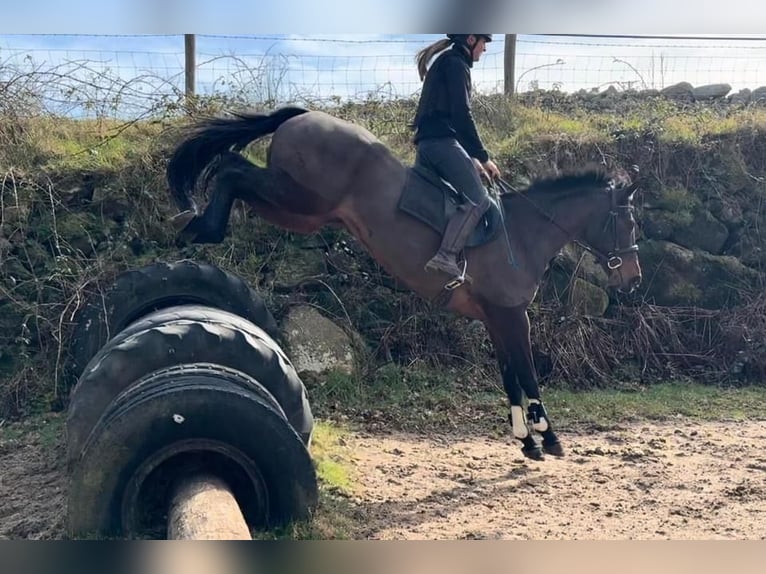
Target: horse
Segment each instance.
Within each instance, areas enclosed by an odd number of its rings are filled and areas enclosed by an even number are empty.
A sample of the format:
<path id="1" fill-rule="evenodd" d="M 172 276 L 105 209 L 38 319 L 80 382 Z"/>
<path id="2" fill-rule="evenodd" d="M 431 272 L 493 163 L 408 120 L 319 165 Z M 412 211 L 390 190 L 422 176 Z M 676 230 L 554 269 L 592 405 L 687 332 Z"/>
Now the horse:
<path id="1" fill-rule="evenodd" d="M 322 111 L 286 105 L 270 111 L 247 111 L 200 119 L 188 129 L 169 157 L 166 173 L 169 192 L 179 211 L 171 220 L 182 242 L 218 243 L 224 240 L 234 199 L 240 199 L 270 223 L 296 233 L 311 234 L 326 226 L 344 227 L 386 271 L 422 298 L 437 303 L 437 307 L 482 322 L 496 351 L 503 386 L 510 405 L 509 423 L 525 457 L 541 461 L 546 453 L 559 458 L 566 453 L 541 398 L 531 347 L 528 307 L 533 300 L 550 261 L 567 243 L 576 242 L 592 254 L 608 274 L 608 288 L 626 292 L 635 291 L 642 279 L 631 200 L 638 186 L 625 169 L 614 175 L 601 166 L 539 179 L 521 191 L 503 188 L 492 196 L 492 206 L 474 231 L 460 257 L 463 274 L 455 279 L 423 267 L 436 251 L 449 215 L 461 207 L 461 196 L 445 181 L 417 165 L 407 165 L 366 128 Z M 251 142 L 271 134 L 264 168 L 248 160 L 241 153 Z M 193 196 L 199 186 L 211 189 L 206 207 L 201 212 Z M 522 401 L 527 396 L 526 418 Z"/>

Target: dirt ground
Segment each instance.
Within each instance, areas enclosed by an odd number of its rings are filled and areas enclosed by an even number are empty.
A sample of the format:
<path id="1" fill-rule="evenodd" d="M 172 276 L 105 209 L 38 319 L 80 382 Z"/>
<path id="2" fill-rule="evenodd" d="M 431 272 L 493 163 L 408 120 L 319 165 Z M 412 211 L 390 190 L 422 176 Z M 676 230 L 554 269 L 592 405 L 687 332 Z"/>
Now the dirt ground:
<path id="1" fill-rule="evenodd" d="M 736 425 L 707 423 L 666 425 L 640 424 L 620 430 L 583 435 L 561 433 L 569 454 L 560 460 L 548 456 L 545 461 L 527 461 L 510 441 L 453 437 L 434 439 L 413 436 L 365 437 L 352 446 L 361 477 L 357 501 L 369 510 L 367 537 L 385 539 L 743 539 L 766 539 L 766 422 Z"/>
<path id="2" fill-rule="evenodd" d="M 345 438 L 343 449 L 353 462 L 356 491 L 350 499 L 363 526 L 360 536 L 373 539 L 463 539 L 467 538 L 558 539 L 766 539 L 766 421 L 739 424 L 695 423 L 625 425 L 621 430 L 585 434 L 561 433 L 567 452 L 566 458 L 526 461 L 513 441 L 471 436 L 439 436 L 360 434 Z M 64 536 L 65 476 L 60 460 L 63 446 L 23 437 L 0 440 L 0 538 L 59 538 Z"/>

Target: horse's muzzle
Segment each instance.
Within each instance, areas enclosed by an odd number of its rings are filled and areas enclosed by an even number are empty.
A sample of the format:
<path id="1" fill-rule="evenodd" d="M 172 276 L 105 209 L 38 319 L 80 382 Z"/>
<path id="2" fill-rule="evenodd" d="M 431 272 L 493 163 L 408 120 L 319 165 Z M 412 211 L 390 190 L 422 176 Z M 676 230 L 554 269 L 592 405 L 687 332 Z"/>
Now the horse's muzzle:
<path id="1" fill-rule="evenodd" d="M 632 293 L 637 290 L 640 285 L 642 281 L 642 276 L 634 276 L 629 280 L 627 289 L 621 287 L 619 290 L 624 293 Z"/>

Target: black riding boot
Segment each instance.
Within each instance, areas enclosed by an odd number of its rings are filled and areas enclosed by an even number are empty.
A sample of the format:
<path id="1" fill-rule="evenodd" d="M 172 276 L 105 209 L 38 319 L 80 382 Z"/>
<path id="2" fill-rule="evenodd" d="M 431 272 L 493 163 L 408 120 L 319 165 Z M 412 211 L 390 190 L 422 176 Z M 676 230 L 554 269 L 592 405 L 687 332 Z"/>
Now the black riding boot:
<path id="1" fill-rule="evenodd" d="M 463 277 L 463 271 L 458 267 L 457 256 L 463 248 L 468 238 L 490 205 L 490 200 L 488 196 L 477 206 L 469 202 L 461 206 L 448 223 L 438 252 L 425 264 L 425 269 L 441 271 L 455 277 L 471 281 L 470 276 Z"/>

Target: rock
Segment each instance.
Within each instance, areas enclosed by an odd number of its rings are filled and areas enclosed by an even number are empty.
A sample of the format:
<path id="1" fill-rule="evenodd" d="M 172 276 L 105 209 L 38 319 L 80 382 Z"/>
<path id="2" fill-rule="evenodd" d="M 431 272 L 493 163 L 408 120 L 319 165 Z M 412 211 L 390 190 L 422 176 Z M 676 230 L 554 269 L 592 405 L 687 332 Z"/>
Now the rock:
<path id="1" fill-rule="evenodd" d="M 739 304 L 747 300 L 747 292 L 757 289 L 763 279 L 762 274 L 742 264 L 737 258 L 730 256 L 718 256 L 700 251 L 693 251 L 668 241 L 648 240 L 641 244 L 640 259 L 645 276 L 651 276 L 652 280 L 645 283 L 643 288 L 645 300 L 663 306 L 695 306 L 711 309 L 721 309 Z"/>
<path id="2" fill-rule="evenodd" d="M 116 222 L 123 223 L 133 210 L 129 204 L 125 201 L 114 197 L 105 197 L 97 201 L 92 201 L 90 207 L 90 211 Z"/>
<path id="3" fill-rule="evenodd" d="M 0 233 L 0 265 L 7 255 L 11 250 L 13 246 L 9 240 L 5 239 Z"/>
<path id="4" fill-rule="evenodd" d="M 743 207 L 741 203 L 735 199 L 732 199 L 727 196 L 710 199 L 707 203 L 708 208 L 714 217 L 726 225 L 727 227 L 734 228 L 741 226 L 744 222 L 743 213 Z"/>
<path id="5" fill-rule="evenodd" d="M 691 211 L 692 218 L 688 225 L 680 227 L 675 227 L 670 237 L 673 242 L 690 249 L 700 249 L 713 254 L 720 254 L 729 236 L 728 228 L 718 220 L 706 209 L 700 206 Z"/>
<path id="6" fill-rule="evenodd" d="M 720 83 L 718 84 L 710 84 L 696 87 L 692 89 L 692 95 L 698 100 L 721 98 L 725 97 L 731 90 L 731 85 L 724 83 Z"/>
<path id="7" fill-rule="evenodd" d="M 573 285 L 571 301 L 572 307 L 580 313 L 587 316 L 603 316 L 609 304 L 609 298 L 607 293 L 599 287 L 579 278 L 576 278 Z"/>
<path id="8" fill-rule="evenodd" d="M 313 307 L 303 305 L 295 307 L 289 312 L 283 325 L 289 356 L 298 373 L 307 372 L 319 374 L 331 371 L 336 371 L 351 374 L 355 371 L 354 349 L 352 339 L 345 331 Z"/>
<path id="9" fill-rule="evenodd" d="M 756 230 L 749 229 L 745 232 L 740 234 L 730 251 L 730 254 L 738 258 L 743 264 L 756 269 L 762 269 L 766 268 L 766 245 L 760 238 Z"/>
<path id="10" fill-rule="evenodd" d="M 650 239 L 669 240 L 678 222 L 677 217 L 669 211 L 662 209 L 645 209 L 643 214 L 642 225 L 642 230 L 645 236 Z"/>
<path id="11" fill-rule="evenodd" d="M 586 281 L 602 288 L 606 286 L 608 279 L 607 275 L 602 266 L 597 262 L 593 256 L 587 253 L 582 255 L 584 250 L 573 245 L 568 245 L 562 251 L 559 258 L 559 262 L 569 276 L 577 270 L 577 275 Z"/>
<path id="12" fill-rule="evenodd" d="M 750 102 L 752 98 L 752 92 L 749 88 L 745 88 L 734 94 L 729 97 L 729 102 L 733 104 L 746 104 Z"/>
<path id="13" fill-rule="evenodd" d="M 693 99 L 693 86 L 688 82 L 681 82 L 667 87 L 661 90 L 661 94 L 667 97 L 678 99 Z"/>
<path id="14" fill-rule="evenodd" d="M 761 86 L 753 91 L 751 97 L 751 102 L 756 103 L 766 104 L 766 86 Z"/>

